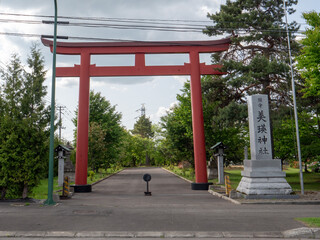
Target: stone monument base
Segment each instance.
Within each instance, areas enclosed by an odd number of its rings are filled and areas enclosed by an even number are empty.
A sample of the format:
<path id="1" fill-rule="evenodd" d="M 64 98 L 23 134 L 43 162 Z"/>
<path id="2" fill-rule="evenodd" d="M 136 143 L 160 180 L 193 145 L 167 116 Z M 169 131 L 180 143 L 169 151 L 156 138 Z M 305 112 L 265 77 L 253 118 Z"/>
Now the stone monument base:
<path id="1" fill-rule="evenodd" d="M 236 190 L 241 193 L 245 198 L 263 198 L 267 199 L 278 198 L 288 198 L 295 195 L 290 195 L 292 192 L 292 188 L 287 182 L 285 178 L 286 173 L 281 171 L 281 160 L 277 159 L 272 159 L 270 160 L 244 160 L 244 171 L 242 171 L 242 178 Z"/>

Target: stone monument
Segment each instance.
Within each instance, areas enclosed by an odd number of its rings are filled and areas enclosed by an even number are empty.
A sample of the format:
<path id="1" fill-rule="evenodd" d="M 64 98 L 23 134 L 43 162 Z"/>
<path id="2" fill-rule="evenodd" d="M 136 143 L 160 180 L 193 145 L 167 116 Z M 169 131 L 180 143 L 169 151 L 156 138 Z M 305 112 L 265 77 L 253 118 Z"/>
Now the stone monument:
<path id="1" fill-rule="evenodd" d="M 267 95 L 258 94 L 248 97 L 248 110 L 249 124 L 250 140 L 251 160 L 244 160 L 244 171 L 241 172 L 242 178 L 237 188 L 238 192 L 242 193 L 245 198 L 288 198 L 292 192 L 292 189 L 285 179 L 286 173 L 282 171 L 280 159 L 273 159 L 270 124 L 268 99 Z"/>
<path id="2" fill-rule="evenodd" d="M 209 161 L 207 163 L 207 170 L 208 180 L 212 180 L 217 178 L 218 176 L 218 172 L 217 161 L 215 157 L 211 157 Z"/>
<path id="3" fill-rule="evenodd" d="M 218 176 L 218 183 L 221 184 L 225 184 L 224 173 L 224 151 L 227 147 L 222 142 L 218 142 L 218 143 L 211 147 L 210 149 L 212 150 L 216 150 L 218 152 L 214 155 L 217 157 L 217 164 L 218 170 L 217 168 Z"/>

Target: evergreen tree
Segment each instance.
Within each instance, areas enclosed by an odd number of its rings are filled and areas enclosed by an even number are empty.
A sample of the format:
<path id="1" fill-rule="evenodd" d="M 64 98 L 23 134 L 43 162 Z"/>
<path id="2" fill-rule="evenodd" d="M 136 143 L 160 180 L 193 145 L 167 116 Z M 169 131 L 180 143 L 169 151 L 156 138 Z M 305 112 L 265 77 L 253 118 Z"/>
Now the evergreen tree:
<path id="1" fill-rule="evenodd" d="M 130 131 L 134 134 L 139 135 L 143 138 L 152 138 L 154 134 L 152 130 L 152 123 L 149 118 L 147 118 L 143 113 L 143 116 L 142 114 L 134 125 L 134 127 L 132 131 Z"/>
<path id="2" fill-rule="evenodd" d="M 288 88 L 289 76 L 288 55 L 286 50 L 287 38 L 284 19 L 283 0 L 234 0 L 236 1 L 227 0 L 225 5 L 221 5 L 220 12 L 213 14 L 208 14 L 208 16 L 213 22 L 213 26 L 208 26 L 203 32 L 210 36 L 215 36 L 225 34 L 230 34 L 232 43 L 229 50 L 225 52 L 214 54 L 213 61 L 224 66 L 223 70 L 228 73 L 222 77 L 214 77 L 214 79 L 221 79 L 232 95 L 232 100 L 239 102 L 245 102 L 246 95 L 251 95 L 257 93 L 268 94 L 270 102 L 275 102 L 275 106 L 284 103 L 290 102 L 290 98 Z M 295 55 L 298 51 L 298 46 L 294 39 L 294 34 L 298 29 L 297 23 L 293 22 L 289 24 L 290 37 L 292 49 Z M 287 7 L 289 14 L 294 12 L 293 6 L 297 3 L 297 0 L 287 0 Z"/>
<path id="3" fill-rule="evenodd" d="M 3 112 L 1 122 L 1 131 L 0 162 L 2 181 L 1 180 L 2 193 L 2 197 L 13 198 L 18 197 L 27 198 L 28 194 L 44 175 L 45 166 L 47 159 L 48 148 L 46 143 L 48 138 L 49 112 L 45 107 L 43 98 L 46 94 L 46 90 L 43 84 L 45 79 L 44 60 L 36 46 L 31 47 L 31 54 L 28 58 L 28 67 L 31 72 L 27 73 L 22 66 L 19 57 L 14 54 L 7 70 L 2 72 L 2 78 L 4 82 L 3 91 Z"/>
<path id="4" fill-rule="evenodd" d="M 23 83 L 22 79 L 23 75 L 23 69 L 19 57 L 15 54 L 11 57 L 11 61 L 7 68 L 0 72 L 3 83 L 2 93 L 3 97 L 3 110 L 1 118 L 1 127 L 0 134 L 1 132 L 0 143 L 0 174 L 1 178 L 0 182 L 1 190 L 1 199 L 5 198 L 9 187 L 14 190 L 18 187 L 14 184 L 15 178 L 15 170 L 20 168 L 19 163 L 23 160 L 21 154 L 18 142 L 19 127 L 22 127 L 20 122 L 22 118 L 20 108 L 22 97 L 22 89 Z"/>

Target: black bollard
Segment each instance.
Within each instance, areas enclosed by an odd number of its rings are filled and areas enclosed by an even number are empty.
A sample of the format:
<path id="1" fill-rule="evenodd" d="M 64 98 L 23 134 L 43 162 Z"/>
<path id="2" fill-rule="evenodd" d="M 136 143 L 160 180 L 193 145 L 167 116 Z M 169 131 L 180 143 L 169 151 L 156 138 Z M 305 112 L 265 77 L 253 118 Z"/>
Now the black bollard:
<path id="1" fill-rule="evenodd" d="M 150 191 L 149 193 L 149 182 L 151 179 L 151 175 L 149 174 L 145 174 L 143 175 L 143 179 L 147 184 L 147 191 L 143 193 L 145 193 L 145 196 L 151 196 L 152 195 Z"/>

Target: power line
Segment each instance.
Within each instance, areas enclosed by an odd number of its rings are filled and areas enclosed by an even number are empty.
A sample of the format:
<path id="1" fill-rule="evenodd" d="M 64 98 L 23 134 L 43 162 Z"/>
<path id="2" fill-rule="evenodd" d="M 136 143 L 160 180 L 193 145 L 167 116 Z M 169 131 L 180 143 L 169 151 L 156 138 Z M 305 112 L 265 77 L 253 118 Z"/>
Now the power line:
<path id="1" fill-rule="evenodd" d="M 119 21 L 126 22 L 130 21 L 131 22 L 135 21 L 140 22 L 148 22 L 146 21 L 155 22 L 167 22 L 165 23 L 172 22 L 192 22 L 196 23 L 204 22 L 202 23 L 212 22 L 209 20 L 201 20 L 181 19 L 165 19 L 145 18 L 116 18 L 96 17 L 80 17 L 64 16 L 60 16 L 57 18 L 64 19 L 82 20 L 91 21 Z M 3 13 L 3 11 L 0 15 L 11 16 L 29 17 L 46 18 L 54 18 L 54 16 L 46 15 L 27 14 L 7 13 Z"/>
<path id="2" fill-rule="evenodd" d="M 179 25 L 180 22 L 187 23 L 212 23 L 212 20 L 203 20 L 181 19 L 168 19 L 146 18 L 117 18 L 95 17 L 82 17 L 64 16 L 60 16 L 57 18 L 64 19 L 80 20 L 91 21 L 102 21 L 111 22 L 109 21 L 117 22 L 121 22 L 140 23 L 144 23 L 148 22 L 153 23 L 165 23 L 167 24 L 171 22 L 175 24 L 175 25 Z M 54 18 L 54 16 L 48 15 L 25 14 L 11 13 L 6 13 L 0 12 L 0 15 L 9 16 L 29 17 L 44 18 Z M 307 25 L 307 23 L 297 23 L 303 25 Z M 251 23 L 249 22 L 242 22 L 245 23 Z M 196 26 L 202 26 L 200 25 L 193 25 Z M 187 24 L 183 24 L 181 25 L 185 25 Z M 224 21 L 227 22 L 229 21 Z"/>
<path id="3" fill-rule="evenodd" d="M 132 42 L 149 42 L 147 41 L 143 41 L 124 39 L 105 38 L 91 37 L 83 37 L 71 36 L 67 38 L 70 39 L 78 40 L 95 41 L 113 41 Z M 0 32 L 0 35 L 14 36 L 19 37 L 29 37 L 40 38 L 44 35 L 38 34 L 23 33 L 11 32 Z M 305 36 L 302 34 L 297 34 L 294 36 Z M 242 30 L 245 32 L 248 32 L 244 30 Z M 267 32 L 266 30 L 262 32 Z M 170 42 L 167 43 L 170 44 Z M 242 31 L 237 31 L 240 32 Z M 162 43 L 164 43 L 163 41 Z"/>
<path id="4" fill-rule="evenodd" d="M 202 32 L 206 27 L 206 25 L 201 25 L 179 24 L 173 24 L 159 25 L 157 22 L 157 25 L 148 25 L 126 24 L 107 24 L 97 23 L 75 22 L 64 22 L 60 21 L 62 26 L 77 27 L 100 28 L 128 29 L 141 30 L 167 31 L 182 32 Z M 0 22 L 12 23 L 29 24 L 50 24 L 50 21 L 40 21 L 28 20 L 6 19 L 0 19 Z M 279 32 L 279 29 L 257 29 L 243 28 L 242 31 L 255 32 Z M 225 31 L 236 30 L 233 28 L 215 28 L 216 30 Z M 280 28 L 281 32 L 285 32 L 285 29 L 281 29 Z M 299 30 L 296 32 L 303 32 L 303 30 Z"/>

